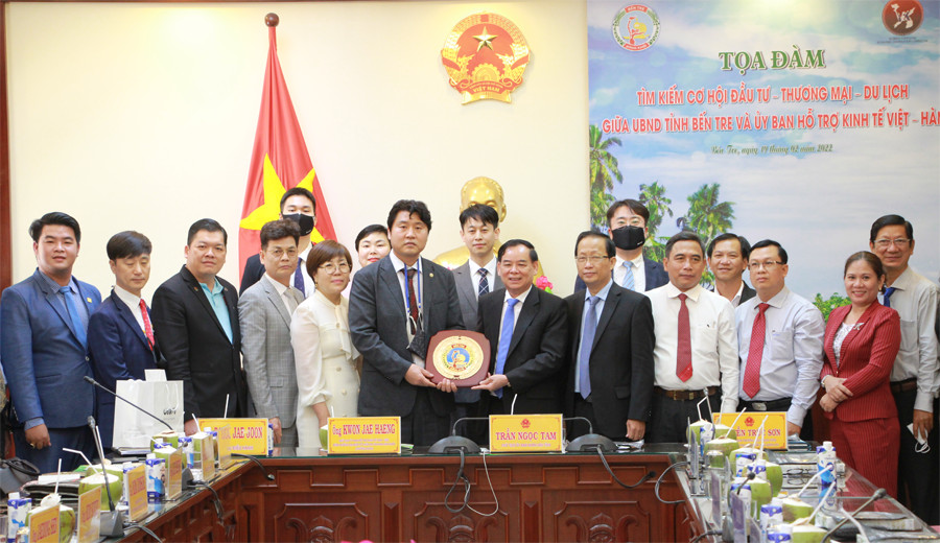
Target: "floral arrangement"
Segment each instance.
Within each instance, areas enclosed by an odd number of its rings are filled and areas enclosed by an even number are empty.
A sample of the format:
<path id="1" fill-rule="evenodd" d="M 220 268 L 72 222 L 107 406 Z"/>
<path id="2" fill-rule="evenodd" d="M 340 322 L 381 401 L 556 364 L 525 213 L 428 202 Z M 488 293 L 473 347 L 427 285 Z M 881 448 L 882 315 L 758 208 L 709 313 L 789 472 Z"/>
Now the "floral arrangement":
<path id="1" fill-rule="evenodd" d="M 545 275 L 540 275 L 535 280 L 535 286 L 540 289 L 546 292 L 551 293 L 554 286 Z"/>

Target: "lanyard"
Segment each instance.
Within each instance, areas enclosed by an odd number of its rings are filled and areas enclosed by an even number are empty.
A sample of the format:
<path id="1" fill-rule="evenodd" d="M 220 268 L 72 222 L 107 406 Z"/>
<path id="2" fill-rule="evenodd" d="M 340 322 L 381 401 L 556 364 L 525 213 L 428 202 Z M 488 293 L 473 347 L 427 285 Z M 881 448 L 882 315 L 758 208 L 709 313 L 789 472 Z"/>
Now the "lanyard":
<path id="1" fill-rule="evenodd" d="M 422 312 L 421 273 L 421 261 L 420 257 L 416 263 L 417 290 L 416 288 L 417 297 L 418 313 L 420 317 Z M 411 314 L 410 300 L 409 293 L 410 281 L 408 275 L 408 271 L 409 267 L 406 265 L 404 272 L 405 276 L 405 299 L 407 315 Z"/>

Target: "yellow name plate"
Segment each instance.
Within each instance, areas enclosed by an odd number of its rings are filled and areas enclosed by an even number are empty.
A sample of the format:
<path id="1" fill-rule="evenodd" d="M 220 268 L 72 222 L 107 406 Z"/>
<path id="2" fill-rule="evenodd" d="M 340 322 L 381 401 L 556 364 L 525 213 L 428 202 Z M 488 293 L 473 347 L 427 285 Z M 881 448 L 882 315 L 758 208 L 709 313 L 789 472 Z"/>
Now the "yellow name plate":
<path id="1" fill-rule="evenodd" d="M 32 512 L 29 516 L 29 541 L 37 543 L 58 543 L 59 539 L 59 516 L 60 510 L 58 505 L 40 509 Z"/>
<path id="2" fill-rule="evenodd" d="M 230 452 L 258 456 L 267 456 L 268 450 L 267 432 L 269 431 L 267 418 L 233 418 L 221 419 L 213 418 L 211 419 L 200 419 L 201 424 L 217 429 L 226 425 L 230 428 Z"/>
<path id="3" fill-rule="evenodd" d="M 328 418 L 328 454 L 381 454 L 386 453 L 399 454 L 401 450 L 401 438 L 400 417 L 349 417 L 345 418 Z"/>
<path id="4" fill-rule="evenodd" d="M 759 437 L 757 442 L 759 447 L 764 439 L 764 449 L 787 450 L 787 429 L 786 412 L 758 412 L 750 411 L 741 415 L 734 428 L 737 440 L 741 446 L 751 446 L 758 434 L 759 428 L 764 420 L 763 438 Z M 731 425 L 739 415 L 736 413 L 718 413 L 713 415 L 714 423 L 727 425 Z"/>
<path id="5" fill-rule="evenodd" d="M 166 472 L 167 478 L 165 490 L 167 499 L 175 499 L 182 494 L 182 472 L 184 468 L 183 463 L 183 453 L 178 449 L 167 458 Z"/>
<path id="6" fill-rule="evenodd" d="M 101 500 L 102 487 L 98 486 L 88 491 L 79 495 L 78 508 L 78 543 L 94 543 L 99 539 L 100 529 L 100 522 Z"/>
<path id="7" fill-rule="evenodd" d="M 146 481 L 146 469 L 143 464 L 123 474 L 127 482 L 129 510 L 129 519 L 133 521 L 137 521 L 146 517 L 148 513 L 147 486 Z"/>
<path id="8" fill-rule="evenodd" d="M 563 451 L 562 426 L 562 414 L 541 414 L 537 415 L 490 415 L 490 448 L 492 452 L 559 452 Z"/>

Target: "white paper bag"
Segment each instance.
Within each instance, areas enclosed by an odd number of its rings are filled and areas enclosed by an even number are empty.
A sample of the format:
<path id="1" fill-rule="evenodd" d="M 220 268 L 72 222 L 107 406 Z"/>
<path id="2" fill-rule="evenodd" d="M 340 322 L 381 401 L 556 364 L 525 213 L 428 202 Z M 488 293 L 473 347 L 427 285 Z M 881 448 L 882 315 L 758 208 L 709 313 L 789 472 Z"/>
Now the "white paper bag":
<path id="1" fill-rule="evenodd" d="M 168 424 L 176 431 L 182 433 L 184 429 L 183 381 L 159 381 L 119 380 L 116 384 L 117 395 L 140 407 Z M 165 425 L 130 405 L 126 402 L 116 398 L 113 437 L 113 448 L 148 448 L 152 436 L 168 429 Z"/>

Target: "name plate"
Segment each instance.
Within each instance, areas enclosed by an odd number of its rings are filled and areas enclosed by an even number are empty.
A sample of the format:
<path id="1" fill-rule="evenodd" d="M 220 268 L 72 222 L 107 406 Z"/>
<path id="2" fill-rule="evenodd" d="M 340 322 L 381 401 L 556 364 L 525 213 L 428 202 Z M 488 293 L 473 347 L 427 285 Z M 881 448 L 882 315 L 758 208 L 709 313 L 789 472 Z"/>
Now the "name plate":
<path id="1" fill-rule="evenodd" d="M 736 438 L 741 446 L 750 446 L 754 441 L 764 420 L 763 437 L 757 438 L 759 447 L 764 439 L 764 448 L 774 450 L 787 450 L 787 429 L 786 412 L 758 412 L 748 411 L 741 416 L 735 426 Z M 718 424 L 731 425 L 739 415 L 736 413 L 718 413 L 713 415 L 713 422 Z"/>
<path id="2" fill-rule="evenodd" d="M 201 423 L 216 429 L 227 424 L 230 429 L 229 452 L 259 456 L 267 456 L 267 442 L 268 422 L 266 418 L 233 418 L 219 419 L 214 418 L 210 419 L 201 419 Z M 220 448 L 221 446 L 221 434 L 220 436 Z"/>
<path id="3" fill-rule="evenodd" d="M 78 506 L 78 543 L 92 543 L 98 540 L 100 532 L 100 519 L 102 487 L 98 486 L 84 493 L 79 495 Z"/>
<path id="4" fill-rule="evenodd" d="M 32 511 L 29 516 L 29 541 L 36 543 L 59 543 L 59 516 L 60 510 L 58 505 L 57 505 Z"/>
<path id="5" fill-rule="evenodd" d="M 379 454 L 386 453 L 399 454 L 401 450 L 401 438 L 400 417 L 349 417 L 345 418 L 328 418 L 328 454 Z"/>
<path id="6" fill-rule="evenodd" d="M 205 432 L 199 432 L 192 436 L 195 454 L 194 463 L 201 471 L 202 477 L 202 481 L 209 482 L 215 477 L 215 448 L 213 437 L 209 434 Z"/>
<path id="7" fill-rule="evenodd" d="M 174 499 L 178 497 L 182 494 L 182 482 L 183 460 L 183 454 L 179 449 L 167 457 L 167 468 L 166 499 Z"/>
<path id="8" fill-rule="evenodd" d="M 562 452 L 563 448 L 562 431 L 562 414 L 540 414 L 536 415 L 490 415 L 490 448 L 492 452 Z"/>
<path id="9" fill-rule="evenodd" d="M 143 464 L 123 474 L 127 481 L 129 510 L 128 515 L 130 520 L 135 521 L 141 520 L 147 516 L 148 512 L 147 487 L 146 480 L 146 469 Z"/>

